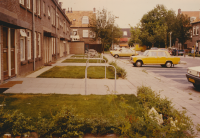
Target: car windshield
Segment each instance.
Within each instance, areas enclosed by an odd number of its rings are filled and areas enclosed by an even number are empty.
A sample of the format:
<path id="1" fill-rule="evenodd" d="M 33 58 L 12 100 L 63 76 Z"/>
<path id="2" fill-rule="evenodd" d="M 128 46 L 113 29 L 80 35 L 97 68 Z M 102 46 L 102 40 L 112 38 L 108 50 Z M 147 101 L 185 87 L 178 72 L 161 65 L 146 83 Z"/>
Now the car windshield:
<path id="1" fill-rule="evenodd" d="M 149 51 L 145 51 L 143 54 L 143 56 L 146 56 L 147 55 Z"/>

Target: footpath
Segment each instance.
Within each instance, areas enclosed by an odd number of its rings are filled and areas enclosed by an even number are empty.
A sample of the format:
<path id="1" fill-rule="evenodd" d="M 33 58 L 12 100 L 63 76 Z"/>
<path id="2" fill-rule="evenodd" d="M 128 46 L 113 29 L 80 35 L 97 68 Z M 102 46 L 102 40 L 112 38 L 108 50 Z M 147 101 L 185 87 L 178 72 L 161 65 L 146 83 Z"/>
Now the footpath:
<path id="1" fill-rule="evenodd" d="M 200 96 L 196 97 L 190 94 L 186 91 L 177 88 L 178 84 L 180 87 L 180 83 L 176 82 L 172 80 L 158 75 L 153 73 L 147 72 L 142 68 L 135 67 L 127 60 L 123 60 L 117 59 L 108 54 L 103 55 L 108 59 L 109 62 L 116 61 L 117 65 L 125 69 L 127 73 L 127 79 L 117 79 L 116 84 L 116 88 L 117 94 L 133 94 L 137 95 L 137 86 L 146 86 L 151 87 L 151 89 L 160 94 L 163 98 L 167 97 L 170 101 L 171 100 L 175 108 L 179 110 L 187 110 L 187 115 L 190 116 L 194 123 L 195 124 L 200 123 Z M 85 63 L 60 63 L 64 60 L 70 57 L 66 57 L 51 66 L 47 66 L 23 78 L 21 77 L 15 78 L 11 81 L 23 81 L 23 84 L 17 84 L 5 91 L 4 93 L 21 93 L 44 94 L 49 94 L 53 93 L 58 94 L 79 94 L 83 95 L 87 94 L 88 95 L 92 94 L 101 95 L 109 94 L 110 92 L 114 91 L 115 83 L 115 79 L 87 79 L 87 85 L 85 85 L 85 79 L 74 79 L 52 78 L 36 78 L 37 76 L 55 66 L 85 66 Z M 106 64 L 104 63 L 89 63 L 90 65 L 103 66 Z"/>

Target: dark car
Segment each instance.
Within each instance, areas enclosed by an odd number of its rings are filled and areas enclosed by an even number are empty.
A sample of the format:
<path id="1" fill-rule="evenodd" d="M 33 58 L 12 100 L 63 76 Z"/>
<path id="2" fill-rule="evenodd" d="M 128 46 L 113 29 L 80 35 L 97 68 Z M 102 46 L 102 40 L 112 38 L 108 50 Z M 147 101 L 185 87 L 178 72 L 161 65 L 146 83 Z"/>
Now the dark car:
<path id="1" fill-rule="evenodd" d="M 172 49 L 172 54 L 173 56 L 180 55 L 184 55 L 184 50 L 182 50 Z M 178 51 L 178 55 L 177 53 Z"/>

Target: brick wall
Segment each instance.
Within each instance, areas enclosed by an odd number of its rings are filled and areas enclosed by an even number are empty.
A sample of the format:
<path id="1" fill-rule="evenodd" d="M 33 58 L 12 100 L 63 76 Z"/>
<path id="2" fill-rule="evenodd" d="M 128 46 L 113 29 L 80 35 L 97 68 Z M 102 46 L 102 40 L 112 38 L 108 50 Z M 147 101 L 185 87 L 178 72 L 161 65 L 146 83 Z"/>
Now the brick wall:
<path id="1" fill-rule="evenodd" d="M 70 54 L 84 54 L 85 53 L 84 50 L 84 42 L 70 42 Z"/>

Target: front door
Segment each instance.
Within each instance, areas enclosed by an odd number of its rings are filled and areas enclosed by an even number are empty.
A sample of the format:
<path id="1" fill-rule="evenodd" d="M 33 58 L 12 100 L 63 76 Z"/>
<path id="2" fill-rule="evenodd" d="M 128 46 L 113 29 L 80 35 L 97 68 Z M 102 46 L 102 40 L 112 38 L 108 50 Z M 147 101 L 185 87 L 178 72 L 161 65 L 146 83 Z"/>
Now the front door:
<path id="1" fill-rule="evenodd" d="M 10 33 L 11 37 L 10 37 L 11 51 L 11 77 L 15 76 L 15 29 L 10 29 Z"/>
<path id="2" fill-rule="evenodd" d="M 3 72 L 4 80 L 8 79 L 9 75 L 8 77 L 8 28 L 4 27 L 3 28 Z"/>

